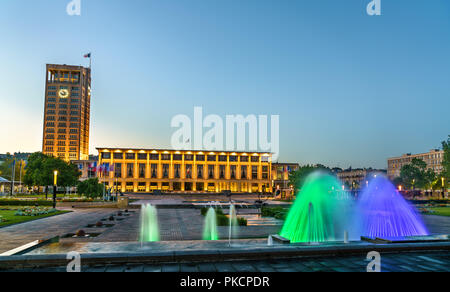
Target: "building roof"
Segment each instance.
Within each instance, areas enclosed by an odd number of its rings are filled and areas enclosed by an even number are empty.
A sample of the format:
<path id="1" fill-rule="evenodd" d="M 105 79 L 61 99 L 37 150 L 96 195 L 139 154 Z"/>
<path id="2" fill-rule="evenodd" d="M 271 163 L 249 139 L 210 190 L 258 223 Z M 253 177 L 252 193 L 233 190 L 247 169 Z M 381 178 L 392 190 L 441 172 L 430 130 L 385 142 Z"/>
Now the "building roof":
<path id="1" fill-rule="evenodd" d="M 193 152 L 202 152 L 205 154 L 207 154 L 211 152 L 218 153 L 228 153 L 245 154 L 243 153 L 250 154 L 273 154 L 269 152 L 247 151 L 234 151 L 212 150 L 186 150 L 164 149 L 160 149 L 154 148 L 150 149 L 142 148 L 130 148 L 108 147 L 96 147 L 96 148 L 100 153 L 102 150 L 111 151 L 144 151 L 149 152 L 153 151 L 162 152 Z"/>
<path id="2" fill-rule="evenodd" d="M 0 183 L 9 183 L 11 182 L 7 180 L 2 177 L 0 177 Z"/>

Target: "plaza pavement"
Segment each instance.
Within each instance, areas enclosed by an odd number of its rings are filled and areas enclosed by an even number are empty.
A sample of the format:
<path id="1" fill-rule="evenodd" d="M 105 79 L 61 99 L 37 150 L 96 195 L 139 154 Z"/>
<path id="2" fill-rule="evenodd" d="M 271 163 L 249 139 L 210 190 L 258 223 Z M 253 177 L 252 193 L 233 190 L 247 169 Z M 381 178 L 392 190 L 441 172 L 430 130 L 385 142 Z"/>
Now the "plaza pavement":
<path id="1" fill-rule="evenodd" d="M 110 214 L 117 210 L 107 209 L 76 209 L 72 212 L 15 225 L 0 228 L 0 253 L 8 251 L 22 245 L 29 243 L 33 241 L 65 234 L 71 232 L 75 232 L 88 224 L 97 222 L 109 214 Z"/>
<path id="2" fill-rule="evenodd" d="M 97 237 L 81 240 L 91 242 L 132 242 L 138 240 L 139 232 L 139 209 L 133 210 L 130 216 L 124 217 L 122 221 L 107 222 L 115 225 L 110 228 L 87 228 L 87 224 L 94 224 L 112 214 L 117 214 L 118 209 L 72 209 L 73 212 L 65 214 L 2 228 L 0 228 L 0 254 L 33 241 L 56 236 L 62 236 L 68 233 L 74 233 L 81 228 L 87 232 L 100 233 Z M 194 240 L 201 240 L 204 217 L 200 215 L 200 210 L 191 208 L 183 209 L 165 209 L 158 209 L 158 214 L 160 230 L 160 240 L 165 241 Z M 264 238 L 271 234 L 277 234 L 281 226 L 248 226 L 239 228 L 239 238 Z M 431 234 L 450 234 L 450 217 L 434 216 L 422 216 Z M 218 227 L 219 238 L 224 239 L 228 238 L 228 227 Z M 78 241 L 71 239 L 61 239 L 61 241 Z"/>

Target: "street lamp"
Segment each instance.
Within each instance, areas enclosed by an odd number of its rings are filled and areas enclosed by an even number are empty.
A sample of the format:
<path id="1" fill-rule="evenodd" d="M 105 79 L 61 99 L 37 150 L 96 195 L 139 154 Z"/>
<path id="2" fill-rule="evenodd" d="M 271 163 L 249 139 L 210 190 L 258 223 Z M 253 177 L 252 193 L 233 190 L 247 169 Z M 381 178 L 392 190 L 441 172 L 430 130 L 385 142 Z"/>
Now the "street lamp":
<path id="1" fill-rule="evenodd" d="M 53 190 L 54 188 L 53 195 L 53 208 L 56 208 L 56 196 L 57 180 L 58 172 L 56 169 L 54 172 L 54 179 Z"/>

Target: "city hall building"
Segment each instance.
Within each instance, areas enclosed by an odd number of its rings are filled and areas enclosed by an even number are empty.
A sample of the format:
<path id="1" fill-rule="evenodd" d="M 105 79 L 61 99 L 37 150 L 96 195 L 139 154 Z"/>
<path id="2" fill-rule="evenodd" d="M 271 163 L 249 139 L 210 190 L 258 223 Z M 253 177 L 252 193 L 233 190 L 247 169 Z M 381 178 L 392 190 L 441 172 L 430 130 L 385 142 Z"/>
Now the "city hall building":
<path id="1" fill-rule="evenodd" d="M 57 157 L 66 161 L 79 160 L 89 160 L 89 137 L 90 115 L 91 85 L 91 69 L 78 66 L 48 64 L 46 68 L 45 107 L 44 112 L 43 135 L 42 152 L 47 155 Z"/>
<path id="2" fill-rule="evenodd" d="M 113 190 L 117 189 L 123 192 L 151 192 L 155 190 L 181 192 L 209 192 L 216 193 L 226 191 L 234 193 L 249 193 L 272 192 L 271 175 L 271 153 L 188 151 L 145 149 L 97 148 L 99 155 L 97 175 L 100 181 Z"/>

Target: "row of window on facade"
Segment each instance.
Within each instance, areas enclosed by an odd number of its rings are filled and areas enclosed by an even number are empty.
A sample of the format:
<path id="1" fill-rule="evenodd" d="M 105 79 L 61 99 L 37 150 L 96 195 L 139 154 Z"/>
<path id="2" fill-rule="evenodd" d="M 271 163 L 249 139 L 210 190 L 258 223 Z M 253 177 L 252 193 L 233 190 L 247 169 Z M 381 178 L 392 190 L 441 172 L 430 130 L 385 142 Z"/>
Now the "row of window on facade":
<path id="1" fill-rule="evenodd" d="M 63 159 L 67 158 L 66 157 L 66 152 L 64 151 L 60 151 L 62 152 L 58 152 L 56 156 L 60 158 Z M 53 157 L 54 156 L 56 155 L 53 154 L 53 150 L 49 150 L 45 149 L 45 155 Z M 69 153 L 68 157 L 70 158 L 68 159 L 77 159 L 77 154 L 75 153 Z"/>
<path id="2" fill-rule="evenodd" d="M 188 182 L 160 182 L 162 183 L 154 182 L 150 182 L 148 185 L 149 190 L 170 190 L 172 184 L 172 190 L 175 191 L 193 191 L 195 186 L 195 191 L 204 191 L 213 192 L 226 190 L 248 192 L 246 191 L 258 192 L 260 184 L 255 183 L 240 183 L 238 189 L 238 184 L 231 183 L 229 187 L 224 183 L 216 183 L 212 182 L 206 183 L 200 182 L 196 183 Z M 119 190 L 124 187 L 126 191 L 134 191 L 136 186 L 137 191 L 144 192 L 147 188 L 147 183 L 143 182 L 134 183 L 132 182 L 119 183 L 113 182 L 110 183 L 106 182 L 104 184 L 114 190 L 118 189 Z M 271 185 L 265 184 L 261 185 L 263 191 L 269 190 Z"/>
<path id="3" fill-rule="evenodd" d="M 47 134 L 45 137 L 45 139 L 55 139 L 55 135 L 51 134 Z M 76 135 L 70 135 L 69 138 L 69 140 L 78 140 L 78 136 Z M 58 135 L 57 139 L 60 140 L 66 140 L 66 135 Z"/>
<path id="4" fill-rule="evenodd" d="M 64 122 L 59 122 L 57 126 L 60 128 L 68 128 L 66 127 L 73 128 L 78 128 L 79 126 L 79 124 L 77 123 L 70 123 L 68 127 L 68 124 Z M 56 123 L 54 122 L 47 122 L 46 125 L 48 127 L 56 127 Z"/>
<path id="5" fill-rule="evenodd" d="M 56 148 L 48 146 L 49 147 L 45 147 L 45 151 L 52 152 L 54 151 L 55 148 L 58 152 L 66 152 L 66 147 L 58 147 Z M 76 152 L 77 150 L 77 148 L 75 147 L 70 147 L 69 150 L 71 152 Z"/>
<path id="6" fill-rule="evenodd" d="M 58 108 L 61 109 L 68 109 L 68 105 L 63 103 L 60 103 Z M 52 103 L 48 103 L 50 104 L 47 104 L 47 108 L 52 109 L 56 109 L 56 104 Z M 73 104 L 71 104 L 70 107 L 70 109 L 79 109 L 79 105 Z"/>
<path id="7" fill-rule="evenodd" d="M 59 111 L 58 114 L 59 115 L 58 120 L 61 121 L 67 121 L 67 117 L 68 113 L 67 111 Z M 57 118 L 54 116 L 51 115 L 56 115 L 56 111 L 54 110 L 48 110 L 46 120 L 53 120 L 53 121 Z M 78 121 L 78 117 L 70 117 L 70 121 Z M 71 115 L 78 115 L 78 111 L 71 111 Z"/>
<path id="8" fill-rule="evenodd" d="M 59 90 L 66 89 L 64 90 L 69 90 L 69 87 L 67 86 L 58 86 L 60 87 L 54 86 L 48 86 L 48 91 L 57 91 L 59 88 Z M 71 91 L 74 92 L 79 92 L 80 88 L 81 87 L 71 87 Z"/>
<path id="9" fill-rule="evenodd" d="M 56 97 L 49 97 L 46 102 L 53 103 L 59 102 L 61 104 L 67 104 L 69 103 L 74 104 L 78 104 L 80 103 L 80 99 L 76 98 L 73 98 L 73 97 L 69 99 L 65 98 L 61 98 L 57 99 Z"/>
<path id="10" fill-rule="evenodd" d="M 46 131 L 46 133 L 56 133 L 56 132 L 55 128 L 47 128 Z M 66 128 L 59 128 L 57 132 L 58 133 L 67 133 L 67 132 Z M 78 129 L 69 129 L 69 133 L 73 134 L 77 134 L 78 133 Z"/>
<path id="11" fill-rule="evenodd" d="M 249 162 L 249 160 L 254 163 L 260 162 L 260 156 L 253 156 L 252 155 L 250 159 L 249 156 L 221 155 L 198 155 L 184 154 L 184 161 L 194 161 L 194 156 L 196 161 L 205 161 L 212 162 L 227 162 L 229 158 L 229 162 L 238 162 L 238 160 L 241 162 Z M 137 160 L 147 160 L 147 153 L 130 153 L 113 153 L 113 159 L 118 160 L 123 160 L 125 156 L 125 160 L 135 160 L 137 156 Z M 183 161 L 183 154 L 161 154 L 161 161 L 170 161 L 171 159 L 175 161 Z M 101 154 L 101 159 L 106 160 L 111 159 L 111 153 L 107 152 Z M 149 159 L 152 160 L 159 160 L 160 154 L 150 154 Z M 261 159 L 262 162 L 268 162 L 269 160 L 268 156 L 263 156 Z"/>
<path id="12" fill-rule="evenodd" d="M 45 140 L 45 145 L 52 146 L 56 145 L 54 140 L 47 140 L 46 142 Z M 64 140 L 60 140 L 62 141 L 57 141 L 57 146 L 66 146 L 66 141 Z M 69 146 L 76 146 L 78 145 L 78 141 L 69 141 Z"/>
<path id="13" fill-rule="evenodd" d="M 48 81 L 51 82 L 62 82 L 79 83 L 80 79 L 80 73 L 78 72 L 69 72 L 71 73 L 63 72 L 65 73 L 59 72 L 61 73 L 49 71 L 48 74 Z"/>
<path id="14" fill-rule="evenodd" d="M 269 179 L 269 166 L 262 166 L 261 169 L 258 166 L 240 166 L 240 170 L 236 165 L 230 165 L 228 170 L 226 165 L 214 166 L 216 165 L 196 165 L 196 173 L 193 172 L 193 165 L 189 164 L 185 165 L 184 171 L 182 171 L 181 164 L 176 164 L 172 167 L 168 164 L 163 164 L 160 168 L 158 164 L 151 164 L 150 169 L 150 178 L 153 179 L 169 178 L 171 173 L 173 173 L 172 178 L 201 179 L 248 179 L 249 170 L 251 175 L 251 179 L 259 179 L 258 174 L 259 168 L 261 171 L 261 179 Z M 110 168 L 109 164 L 104 164 L 104 172 L 100 171 L 99 177 L 108 177 L 108 170 L 112 169 L 115 178 L 135 178 L 136 176 L 139 178 L 147 178 L 146 176 L 147 164 L 138 164 L 138 173 L 135 175 L 134 168 L 134 164 L 126 164 L 125 174 L 122 170 L 123 164 L 121 163 L 115 163 L 113 167 Z M 229 176 L 227 176 L 227 169 L 229 172 Z"/>

